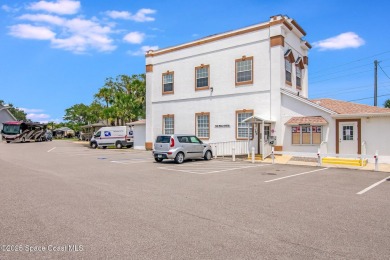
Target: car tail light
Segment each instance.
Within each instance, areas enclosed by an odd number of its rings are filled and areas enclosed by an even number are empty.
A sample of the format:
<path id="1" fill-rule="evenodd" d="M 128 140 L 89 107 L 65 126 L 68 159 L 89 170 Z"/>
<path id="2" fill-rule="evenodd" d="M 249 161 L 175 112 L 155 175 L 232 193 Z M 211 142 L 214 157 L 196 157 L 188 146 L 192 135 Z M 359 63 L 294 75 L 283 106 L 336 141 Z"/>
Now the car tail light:
<path id="1" fill-rule="evenodd" d="M 174 139 L 172 136 L 170 139 L 170 147 L 174 147 L 175 144 Z"/>

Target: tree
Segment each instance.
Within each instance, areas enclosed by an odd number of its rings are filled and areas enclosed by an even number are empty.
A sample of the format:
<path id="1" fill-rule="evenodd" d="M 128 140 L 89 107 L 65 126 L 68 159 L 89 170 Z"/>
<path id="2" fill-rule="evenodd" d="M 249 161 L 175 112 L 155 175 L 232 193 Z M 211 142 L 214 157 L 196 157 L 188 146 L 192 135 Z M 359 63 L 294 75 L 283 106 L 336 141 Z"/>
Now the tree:
<path id="1" fill-rule="evenodd" d="M 385 109 L 386 108 L 390 108 L 390 99 L 387 99 L 384 104 Z"/>
<path id="2" fill-rule="evenodd" d="M 80 103 L 82 104 L 76 104 L 69 108 L 65 110 L 65 115 L 63 118 L 64 120 L 76 125 L 84 125 L 88 124 L 89 108 L 89 107 L 84 104 Z"/>
<path id="3" fill-rule="evenodd" d="M 107 124 L 110 119 L 115 120 L 117 125 L 121 124 L 122 125 L 126 122 L 136 120 L 140 117 L 145 117 L 145 106 L 146 84 L 146 78 L 145 74 L 140 74 L 131 76 L 125 75 L 120 75 L 115 78 L 107 78 L 103 87 L 99 89 L 98 93 L 94 95 L 96 102 L 104 103 L 105 107 L 103 110 L 103 118 L 107 120 Z"/>
<path id="4" fill-rule="evenodd" d="M 10 103 L 10 104 L 6 105 L 9 107 L 8 109 L 15 118 L 19 121 L 30 121 L 27 118 L 27 114 L 22 110 L 18 108 L 14 107 L 14 105 Z M 6 103 L 2 100 L 0 100 L 0 105 L 5 106 Z"/>

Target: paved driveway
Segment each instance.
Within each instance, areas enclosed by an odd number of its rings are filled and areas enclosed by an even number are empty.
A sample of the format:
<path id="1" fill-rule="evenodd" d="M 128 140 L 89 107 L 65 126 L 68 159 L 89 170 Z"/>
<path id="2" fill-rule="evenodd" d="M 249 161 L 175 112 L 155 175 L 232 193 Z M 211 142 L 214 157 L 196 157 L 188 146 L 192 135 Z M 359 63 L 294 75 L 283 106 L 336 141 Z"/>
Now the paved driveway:
<path id="1" fill-rule="evenodd" d="M 155 163 L 149 152 L 136 151 L 128 149 L 119 150 L 103 149 L 94 150 L 65 141 L 55 141 L 46 143 L 0 144 L 0 237 L 1 244 L 0 259 L 69 259 L 74 258 L 97 259 L 103 258 L 118 259 L 347 259 L 390 259 L 390 178 L 389 173 L 286 165 L 256 164 L 215 160 L 207 161 L 199 160 L 177 165 L 171 162 Z M 22 252 L 15 252 L 15 245 L 22 245 Z M 44 248 L 44 252 L 26 252 L 26 250 L 38 250 Z"/>

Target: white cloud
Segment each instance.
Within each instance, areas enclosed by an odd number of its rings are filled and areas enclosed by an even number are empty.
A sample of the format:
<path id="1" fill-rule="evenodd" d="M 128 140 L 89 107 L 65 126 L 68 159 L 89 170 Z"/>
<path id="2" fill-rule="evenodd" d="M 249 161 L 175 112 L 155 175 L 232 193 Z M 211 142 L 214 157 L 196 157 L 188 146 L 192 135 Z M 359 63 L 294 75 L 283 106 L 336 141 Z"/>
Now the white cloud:
<path id="1" fill-rule="evenodd" d="M 144 33 L 136 32 L 130 32 L 124 36 L 123 40 L 129 43 L 135 44 L 139 44 L 142 43 L 145 37 L 145 35 Z"/>
<path id="2" fill-rule="evenodd" d="M 156 13 L 156 11 L 151 9 L 140 9 L 133 17 L 132 15 L 132 20 L 139 22 L 141 22 L 154 21 L 156 19 L 147 15 Z"/>
<path id="3" fill-rule="evenodd" d="M 113 32 L 109 26 L 103 26 L 96 22 L 91 20 L 87 20 L 79 18 L 74 18 L 76 19 L 67 20 L 64 24 L 62 29 L 67 37 L 56 38 L 52 40 L 52 46 L 55 48 L 59 48 L 69 50 L 78 53 L 82 53 L 86 52 L 90 48 L 96 49 L 99 51 L 106 52 L 111 51 L 116 49 L 116 45 L 113 45 L 113 40 L 108 36 Z"/>
<path id="4" fill-rule="evenodd" d="M 350 48 L 357 48 L 365 44 L 365 41 L 355 33 L 353 32 L 346 32 L 330 38 L 312 43 L 315 48 L 319 48 L 321 50 L 334 50 Z"/>
<path id="5" fill-rule="evenodd" d="M 50 115 L 42 113 L 39 114 L 35 113 L 28 113 L 26 117 L 31 120 L 35 122 L 38 121 L 39 121 L 50 118 Z"/>
<path id="6" fill-rule="evenodd" d="M 58 0 L 55 2 L 41 1 L 30 4 L 29 9 L 37 11 L 44 11 L 57 14 L 68 15 L 74 14 L 78 12 L 81 6 L 79 1 L 67 0 Z"/>
<path id="7" fill-rule="evenodd" d="M 62 25 L 64 24 L 66 20 L 60 17 L 51 15 L 43 14 L 25 14 L 23 15 L 18 17 L 18 19 L 25 20 L 27 20 L 37 22 L 45 22 L 51 24 L 58 25 Z"/>
<path id="8" fill-rule="evenodd" d="M 60 15 L 66 14 L 73 15 L 77 13 L 81 7 L 80 1 L 72 0 L 36 0 L 31 4 L 27 5 L 25 9 L 39 11 L 39 13 L 27 13 L 19 15 L 16 19 L 25 21 L 23 23 L 17 24 L 9 27 L 9 35 L 20 38 L 29 39 L 48 40 L 53 48 L 61 49 L 79 54 L 88 52 L 91 50 L 96 50 L 100 52 L 110 52 L 118 48 L 115 44 L 114 36 L 122 34 L 124 30 L 116 29 L 117 24 L 111 20 L 104 19 L 100 21 L 96 16 L 88 19 L 80 16 L 66 17 Z M 152 21 L 155 19 L 149 15 L 153 14 L 157 11 L 150 9 L 140 9 L 135 15 L 125 11 L 111 11 L 104 13 L 112 18 L 119 19 L 126 19 L 139 22 Z M 144 42 L 146 35 L 141 32 L 130 32 L 123 37 L 123 41 L 134 44 L 140 44 Z M 134 53 L 142 56 L 144 51 L 142 49 Z M 8 10 L 8 6 L 2 8 Z"/>
<path id="9" fill-rule="evenodd" d="M 114 19 L 121 19 L 130 20 L 131 18 L 131 13 L 126 11 L 108 11 L 106 12 L 107 16 L 108 16 Z"/>
<path id="10" fill-rule="evenodd" d="M 3 11 L 10 12 L 12 11 L 12 8 L 7 5 L 2 5 L 1 8 Z"/>
<path id="11" fill-rule="evenodd" d="M 130 55 L 135 56 L 142 56 L 146 54 L 149 50 L 156 50 L 160 47 L 156 46 L 143 46 L 137 51 L 130 51 L 126 52 Z"/>
<path id="12" fill-rule="evenodd" d="M 38 26 L 34 26 L 29 24 L 19 24 L 17 25 L 9 26 L 10 30 L 9 34 L 15 37 L 20 38 L 28 39 L 45 40 L 50 40 L 54 38 L 56 34 L 49 29 L 45 27 Z"/>
<path id="13" fill-rule="evenodd" d="M 23 108 L 19 108 L 19 109 L 24 111 L 26 113 L 40 113 L 45 111 L 42 109 L 35 109 Z"/>
<path id="14" fill-rule="evenodd" d="M 154 21 L 155 19 L 154 17 L 148 16 L 153 14 L 156 13 L 156 10 L 143 8 L 143 9 L 138 10 L 138 12 L 137 13 L 133 15 L 129 12 L 125 11 L 108 11 L 107 10 L 106 15 L 114 19 L 119 19 L 132 20 L 138 22 L 145 22 Z"/>

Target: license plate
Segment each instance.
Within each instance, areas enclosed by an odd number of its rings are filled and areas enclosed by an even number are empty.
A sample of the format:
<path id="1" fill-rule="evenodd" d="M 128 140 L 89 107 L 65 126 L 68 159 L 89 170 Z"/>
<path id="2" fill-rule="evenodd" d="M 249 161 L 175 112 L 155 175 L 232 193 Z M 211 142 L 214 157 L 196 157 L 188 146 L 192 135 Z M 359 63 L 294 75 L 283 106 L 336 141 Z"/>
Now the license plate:
<path id="1" fill-rule="evenodd" d="M 162 158 L 162 155 L 160 154 L 159 153 L 158 158 Z"/>

